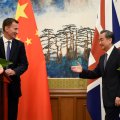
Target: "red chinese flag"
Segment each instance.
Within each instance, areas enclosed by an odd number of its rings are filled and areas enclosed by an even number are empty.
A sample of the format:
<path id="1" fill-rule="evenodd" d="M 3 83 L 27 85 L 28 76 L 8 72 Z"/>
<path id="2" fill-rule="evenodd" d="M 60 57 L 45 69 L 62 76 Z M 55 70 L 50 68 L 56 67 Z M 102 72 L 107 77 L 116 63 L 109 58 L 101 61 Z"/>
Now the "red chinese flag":
<path id="1" fill-rule="evenodd" d="M 38 34 L 38 30 L 37 29 L 35 20 L 32 7 L 30 0 L 18 0 L 18 4 L 16 14 L 16 18 L 19 22 L 19 29 L 18 38 L 25 43 L 25 45 L 29 66 L 27 72 L 24 73 L 21 78 L 22 93 L 22 97 L 20 98 L 19 105 L 18 116 L 18 120 L 52 120 L 52 115 L 51 110 L 49 93 L 47 76 L 46 69 L 46 65 L 42 48 Z"/>

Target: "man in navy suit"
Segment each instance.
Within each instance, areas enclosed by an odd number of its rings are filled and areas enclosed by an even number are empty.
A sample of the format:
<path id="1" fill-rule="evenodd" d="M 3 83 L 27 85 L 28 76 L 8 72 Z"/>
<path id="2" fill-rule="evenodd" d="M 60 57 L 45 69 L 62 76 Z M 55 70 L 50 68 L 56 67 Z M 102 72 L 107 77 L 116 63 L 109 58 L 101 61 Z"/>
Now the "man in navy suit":
<path id="1" fill-rule="evenodd" d="M 101 47 L 105 52 L 105 54 L 100 57 L 99 62 L 95 69 L 91 71 L 92 70 L 84 70 L 80 64 L 77 66 L 71 66 L 71 70 L 74 72 L 80 73 L 79 74 L 79 76 L 82 78 L 96 79 L 97 78 L 102 77 L 102 88 L 103 102 L 106 114 L 105 116 L 105 120 L 119 120 L 120 108 L 120 71 L 118 70 L 117 70 L 120 66 L 120 52 L 113 44 L 114 36 L 112 32 L 107 30 L 103 30 L 100 32 L 99 39 L 99 44 Z"/>
<path id="2" fill-rule="evenodd" d="M 27 69 L 28 67 L 28 63 L 25 50 L 24 43 L 16 39 L 15 39 L 18 32 L 18 21 L 12 18 L 8 18 L 4 20 L 2 25 L 3 31 L 3 35 L 0 39 L 0 58 L 3 58 L 12 62 L 13 63 L 5 68 L 5 72 L 11 79 L 12 80 L 8 87 L 8 120 L 17 120 L 17 116 L 18 108 L 19 97 L 21 96 L 21 90 L 20 75 L 24 73 Z"/>

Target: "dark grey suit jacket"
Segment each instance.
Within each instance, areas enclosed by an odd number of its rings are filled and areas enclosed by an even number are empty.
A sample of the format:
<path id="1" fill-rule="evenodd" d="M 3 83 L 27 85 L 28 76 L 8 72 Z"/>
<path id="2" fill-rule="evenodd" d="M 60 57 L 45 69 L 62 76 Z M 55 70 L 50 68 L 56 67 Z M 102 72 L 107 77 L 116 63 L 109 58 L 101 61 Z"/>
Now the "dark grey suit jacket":
<path id="1" fill-rule="evenodd" d="M 120 66 L 120 52 L 115 46 L 110 56 L 109 57 L 108 61 L 107 61 L 105 69 L 104 68 L 104 61 L 105 55 L 102 55 L 99 60 L 99 62 L 97 66 L 93 71 L 87 70 L 83 70 L 83 71 L 79 76 L 82 78 L 96 79 L 97 78 L 102 77 L 102 88 L 103 98 L 103 102 L 104 106 L 106 106 L 111 107 L 115 105 L 115 99 L 116 97 L 120 97 L 120 71 L 118 70 L 117 70 Z"/>
<path id="2" fill-rule="evenodd" d="M 18 40 L 14 39 L 12 42 L 12 44 L 10 54 L 10 58 L 9 60 L 14 64 L 9 65 L 9 68 L 13 69 L 16 73 L 16 75 L 9 77 L 13 80 L 12 81 L 9 85 L 8 90 L 9 95 L 11 95 L 15 97 L 17 97 L 21 96 L 21 92 L 20 79 L 20 75 L 24 73 L 27 69 L 28 67 L 28 63 L 26 55 L 25 48 L 23 42 L 22 42 Z M 5 60 L 5 52 L 3 40 L 4 39 L 0 38 L 0 58 L 4 58 Z"/>

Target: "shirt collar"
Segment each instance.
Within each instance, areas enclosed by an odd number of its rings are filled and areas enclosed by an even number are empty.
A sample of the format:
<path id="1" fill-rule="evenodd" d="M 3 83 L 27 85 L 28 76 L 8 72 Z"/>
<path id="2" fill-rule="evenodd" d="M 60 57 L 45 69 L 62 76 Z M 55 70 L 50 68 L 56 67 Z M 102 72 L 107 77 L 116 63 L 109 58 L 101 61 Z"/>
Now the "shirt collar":
<path id="1" fill-rule="evenodd" d="M 114 48 L 114 45 L 106 52 L 109 57 Z"/>
<path id="2" fill-rule="evenodd" d="M 10 40 L 9 40 L 3 36 L 3 42 L 6 43 L 9 41 L 12 43 L 12 39 Z"/>

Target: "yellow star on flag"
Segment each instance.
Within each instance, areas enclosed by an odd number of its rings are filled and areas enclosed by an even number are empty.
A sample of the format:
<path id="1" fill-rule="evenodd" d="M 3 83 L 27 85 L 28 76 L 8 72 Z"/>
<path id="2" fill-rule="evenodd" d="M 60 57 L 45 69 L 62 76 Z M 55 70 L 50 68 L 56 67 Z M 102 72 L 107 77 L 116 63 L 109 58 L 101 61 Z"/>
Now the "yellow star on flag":
<path id="1" fill-rule="evenodd" d="M 27 7 L 28 3 L 21 5 L 18 3 L 17 7 L 16 16 L 16 20 L 18 20 L 20 16 L 21 17 L 28 18 L 26 14 L 25 13 L 25 8 Z"/>
<path id="2" fill-rule="evenodd" d="M 36 32 L 35 36 L 36 34 L 39 38 L 39 34 L 37 29 Z"/>
<path id="3" fill-rule="evenodd" d="M 27 45 L 32 44 L 31 39 L 27 38 L 27 40 L 25 42 Z"/>

